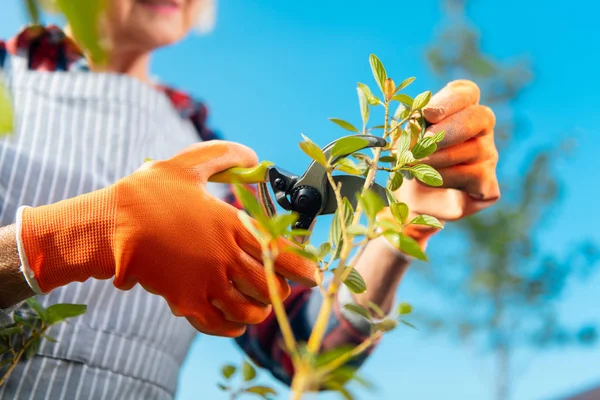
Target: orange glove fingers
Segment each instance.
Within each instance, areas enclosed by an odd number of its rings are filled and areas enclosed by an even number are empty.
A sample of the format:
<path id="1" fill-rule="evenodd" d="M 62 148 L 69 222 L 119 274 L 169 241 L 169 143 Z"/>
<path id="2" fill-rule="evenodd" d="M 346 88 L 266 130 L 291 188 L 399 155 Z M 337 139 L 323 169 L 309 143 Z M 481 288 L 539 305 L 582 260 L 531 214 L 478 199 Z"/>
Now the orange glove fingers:
<path id="1" fill-rule="evenodd" d="M 258 161 L 256 153 L 248 147 L 238 143 L 217 140 L 206 142 L 201 142 L 190 146 L 172 158 L 171 160 L 193 171 L 200 181 L 207 182 L 210 177 L 217 173 L 233 167 L 237 167 L 248 168 L 257 165 Z"/>
<path id="2" fill-rule="evenodd" d="M 246 324 L 230 321 L 225 318 L 222 312 L 213 306 L 209 306 L 202 309 L 202 312 L 194 315 L 195 316 L 186 316 L 186 318 L 193 327 L 200 332 L 205 334 L 214 336 L 231 337 L 231 338 L 240 336 L 246 331 Z"/>
<path id="3" fill-rule="evenodd" d="M 274 268 L 276 273 L 290 280 L 303 285 L 311 287 L 315 286 L 316 282 L 314 276 L 316 265 L 312 262 L 300 256 L 285 250 L 285 249 L 296 245 L 284 238 L 280 238 L 278 241 L 279 254 L 275 262 Z M 262 264 L 262 251 L 256 239 L 243 227 L 239 242 L 240 247 L 260 263 Z"/>
<path id="4" fill-rule="evenodd" d="M 248 324 L 259 324 L 267 318 L 271 310 L 271 306 L 260 303 L 250 298 L 243 294 L 232 286 L 231 288 L 223 292 L 221 298 L 212 300 L 211 304 L 221 311 L 226 319 L 229 321 Z"/>
<path id="5" fill-rule="evenodd" d="M 427 136 L 432 136 L 443 130 L 446 132 L 444 138 L 438 145 L 439 150 L 459 144 L 479 135 L 492 134 L 495 123 L 495 116 L 492 110 L 488 107 L 480 105 L 472 105 L 448 117 L 442 121 L 429 127 L 427 131 Z"/>
<path id="6" fill-rule="evenodd" d="M 451 147 L 436 151 L 433 155 L 422 159 L 421 162 L 429 165 L 437 169 L 452 167 L 456 165 L 467 164 L 474 164 L 486 160 L 498 158 L 498 152 L 494 144 L 494 139 L 493 135 L 486 135 L 484 136 L 476 137 Z"/>
<path id="7" fill-rule="evenodd" d="M 271 303 L 264 266 L 260 263 L 252 256 L 242 251 L 239 258 L 245 263 L 244 274 L 232 274 L 229 278 L 240 292 L 253 299 L 265 305 Z M 286 299 L 291 292 L 291 288 L 283 276 L 276 275 L 276 289 L 282 299 Z"/>
<path id="8" fill-rule="evenodd" d="M 474 82 L 467 80 L 457 80 L 447 84 L 444 88 L 437 93 L 433 95 L 428 105 L 423 109 L 423 113 L 427 121 L 433 124 L 437 123 L 467 107 L 478 104 L 480 97 L 480 89 Z"/>
<path id="9" fill-rule="evenodd" d="M 438 170 L 442 176 L 444 183 L 444 187 L 452 188 L 461 190 L 467 193 L 475 200 L 495 201 L 499 199 L 500 195 L 500 191 L 496 173 L 497 158 L 493 158 L 473 165 L 464 164 L 448 168 L 443 168 Z"/>

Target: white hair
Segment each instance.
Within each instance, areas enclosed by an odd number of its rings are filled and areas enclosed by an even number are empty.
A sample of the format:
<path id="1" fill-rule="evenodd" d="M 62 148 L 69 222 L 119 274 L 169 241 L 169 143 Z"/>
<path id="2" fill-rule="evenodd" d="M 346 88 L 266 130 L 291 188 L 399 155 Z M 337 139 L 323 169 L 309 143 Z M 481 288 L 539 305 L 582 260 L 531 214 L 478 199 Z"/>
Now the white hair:
<path id="1" fill-rule="evenodd" d="M 195 30 L 200 34 L 207 34 L 211 32 L 214 28 L 216 21 L 216 10 L 217 6 L 216 4 L 217 0 L 204 0 L 205 5 L 199 13 L 195 27 Z"/>

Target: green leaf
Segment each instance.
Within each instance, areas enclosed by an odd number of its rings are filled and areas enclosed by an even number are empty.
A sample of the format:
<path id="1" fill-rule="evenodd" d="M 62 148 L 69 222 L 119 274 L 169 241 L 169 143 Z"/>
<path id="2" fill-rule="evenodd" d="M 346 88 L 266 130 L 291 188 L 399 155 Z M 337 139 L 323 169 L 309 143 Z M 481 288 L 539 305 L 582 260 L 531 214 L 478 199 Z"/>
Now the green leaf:
<path id="1" fill-rule="evenodd" d="M 373 190 L 369 189 L 361 196 L 359 196 L 359 201 L 362 206 L 364 210 L 365 214 L 370 221 L 373 221 L 377 215 L 384 207 L 384 203 L 380 197 Z"/>
<path id="2" fill-rule="evenodd" d="M 382 220 L 377 221 L 377 225 L 376 226 L 381 229 L 384 236 L 389 233 L 398 233 L 402 231 L 402 226 L 395 221 L 382 219 Z"/>
<path id="3" fill-rule="evenodd" d="M 427 257 L 418 244 L 415 240 L 411 238 L 396 232 L 389 231 L 384 233 L 385 238 L 397 249 L 405 253 L 418 259 L 423 261 L 427 261 Z"/>
<path id="4" fill-rule="evenodd" d="M 231 378 L 235 373 L 237 370 L 237 368 L 235 366 L 231 365 L 226 365 L 222 367 L 221 372 L 222 376 L 227 380 Z"/>
<path id="5" fill-rule="evenodd" d="M 43 338 L 49 341 L 50 342 L 55 343 L 59 342 L 53 337 L 48 335 L 42 335 L 42 339 Z"/>
<path id="6" fill-rule="evenodd" d="M 411 84 L 417 78 L 413 77 L 409 77 L 403 81 L 397 86 L 396 91 L 397 92 L 405 88 Z"/>
<path id="7" fill-rule="evenodd" d="M 66 18 L 71 29 L 73 36 L 77 42 L 91 58 L 95 64 L 103 64 L 107 58 L 106 50 L 103 45 L 104 41 L 100 37 L 100 17 L 106 4 L 106 0 L 88 0 L 81 2 L 75 2 L 71 0 L 56 0 L 55 3 Z"/>
<path id="8" fill-rule="evenodd" d="M 411 151 L 415 159 L 421 159 L 426 157 L 434 153 L 437 149 L 437 145 L 432 137 L 424 137 L 416 143 Z"/>
<path id="9" fill-rule="evenodd" d="M 77 304 L 70 304 L 65 303 L 61 304 L 56 304 L 48 307 L 46 311 L 48 317 L 46 322 L 50 325 L 60 322 L 66 319 L 76 317 L 81 315 L 85 313 L 87 309 L 87 305 Z"/>
<path id="10" fill-rule="evenodd" d="M 26 304 L 33 309 L 36 313 L 43 321 L 47 321 L 47 312 L 46 308 L 43 307 L 36 298 L 33 297 L 26 300 Z"/>
<path id="11" fill-rule="evenodd" d="M 14 129 L 13 122 L 13 115 L 12 102 L 11 97 L 4 85 L 0 81 L 0 136 L 3 135 L 12 133 Z"/>
<path id="12" fill-rule="evenodd" d="M 315 246 L 310 244 L 306 244 L 303 249 L 312 254 L 316 257 L 318 257 L 318 250 Z"/>
<path id="13" fill-rule="evenodd" d="M 367 227 L 358 224 L 354 224 L 347 227 L 347 231 L 349 235 L 358 236 L 365 235 L 369 232 L 368 231 Z"/>
<path id="14" fill-rule="evenodd" d="M 400 121 L 404 120 L 409 117 L 409 116 L 411 112 L 410 108 L 409 108 L 402 103 L 401 102 L 394 113 L 393 118 L 396 120 Z"/>
<path id="15" fill-rule="evenodd" d="M 332 349 L 324 351 L 318 354 L 315 359 L 315 365 L 317 368 L 323 366 L 345 354 L 352 351 L 355 346 L 349 345 L 342 345 Z"/>
<path id="16" fill-rule="evenodd" d="M 429 102 L 432 96 L 432 92 L 430 91 L 426 91 L 416 96 L 412 105 L 412 109 L 415 110 L 419 110 L 426 106 Z"/>
<path id="17" fill-rule="evenodd" d="M 37 335 L 26 348 L 24 353 L 26 358 L 30 359 L 36 355 L 40 345 L 41 341 L 41 337 Z"/>
<path id="18" fill-rule="evenodd" d="M 397 313 L 400 315 L 406 315 L 411 313 L 412 311 L 412 306 L 409 304 L 405 302 L 401 303 L 400 303 L 397 308 Z"/>
<path id="19" fill-rule="evenodd" d="M 394 330 L 397 326 L 398 325 L 397 321 L 390 319 L 386 319 L 374 325 L 373 328 L 377 331 L 381 331 L 386 332 Z"/>
<path id="20" fill-rule="evenodd" d="M 438 219 L 432 216 L 428 215 L 420 215 L 416 217 L 409 223 L 411 224 L 424 225 L 436 228 L 442 229 L 444 227 L 443 226 Z"/>
<path id="21" fill-rule="evenodd" d="M 290 212 L 292 213 L 287 213 L 275 215 L 272 219 L 272 225 L 277 228 L 277 236 L 281 235 L 296 223 L 300 215 L 295 212 Z"/>
<path id="22" fill-rule="evenodd" d="M 371 301 L 368 302 L 370 308 L 374 311 L 379 318 L 385 318 L 386 316 L 386 315 L 380 307 L 375 303 Z"/>
<path id="23" fill-rule="evenodd" d="M 21 333 L 22 332 L 22 328 L 17 326 L 8 326 L 10 327 L 1 328 L 0 331 L 0 336 L 10 336 Z"/>
<path id="24" fill-rule="evenodd" d="M 387 78 L 387 74 L 383 64 L 377 56 L 371 53 L 370 58 L 370 63 L 373 74 L 378 85 L 384 94 L 384 88 L 385 82 Z"/>
<path id="25" fill-rule="evenodd" d="M 371 89 L 366 85 L 362 83 L 358 83 L 358 87 L 365 95 L 369 104 L 374 106 L 380 104 L 381 102 L 374 94 L 373 96 Z"/>
<path id="26" fill-rule="evenodd" d="M 401 319 L 399 321 L 403 324 L 412 328 L 418 331 L 419 330 L 416 326 L 409 322 L 405 320 Z"/>
<path id="27" fill-rule="evenodd" d="M 344 307 L 346 309 L 369 320 L 371 319 L 371 317 L 369 311 L 365 308 L 357 304 L 345 304 Z"/>
<path id="28" fill-rule="evenodd" d="M 252 380 L 256 377 L 256 371 L 254 367 L 249 363 L 246 360 L 243 365 L 242 371 L 243 373 L 243 378 L 245 382 L 248 382 Z"/>
<path id="29" fill-rule="evenodd" d="M 403 130 L 398 140 L 397 149 L 397 153 L 401 155 L 410 149 L 411 139 L 410 133 L 408 131 L 404 130 Z"/>
<path id="30" fill-rule="evenodd" d="M 313 233 L 312 232 L 311 230 L 303 229 L 293 229 L 289 231 L 289 235 L 294 236 L 303 236 L 301 237 L 309 236 Z"/>
<path id="31" fill-rule="evenodd" d="M 440 186 L 444 183 L 440 173 L 430 166 L 425 164 L 418 164 L 410 168 L 410 172 L 419 180 L 424 183 L 431 186 Z"/>
<path id="32" fill-rule="evenodd" d="M 277 393 L 275 390 L 269 387 L 265 386 L 255 386 L 245 389 L 246 394 L 247 393 L 256 394 L 263 397 L 265 399 L 269 399 L 270 394 L 271 395 L 276 395 Z"/>
<path id="33" fill-rule="evenodd" d="M 364 91 L 359 87 L 357 87 L 357 91 L 361 113 L 362 121 L 363 121 L 363 125 L 366 125 L 368 121 L 370 116 L 370 112 L 369 103 L 366 95 Z"/>
<path id="34" fill-rule="evenodd" d="M 317 256 L 319 259 L 323 259 L 327 254 L 331 252 L 332 247 L 330 243 L 328 242 L 323 242 L 319 247 L 317 251 Z"/>
<path id="35" fill-rule="evenodd" d="M 353 153 L 352 156 L 353 157 L 360 161 L 364 161 L 368 163 L 372 163 L 372 159 L 368 156 L 364 154 L 360 153 Z"/>
<path id="36" fill-rule="evenodd" d="M 338 139 L 333 146 L 331 150 L 331 157 L 335 158 L 339 156 L 346 156 L 354 153 L 364 148 L 368 145 L 368 141 L 365 137 L 349 136 Z"/>
<path id="37" fill-rule="evenodd" d="M 390 191 L 394 191 L 398 190 L 401 186 L 403 182 L 403 175 L 399 172 L 393 172 L 389 174 L 387 186 Z"/>
<path id="38" fill-rule="evenodd" d="M 347 158 L 341 158 L 341 159 L 337 161 L 335 165 L 335 169 L 353 175 L 361 175 L 362 173 L 362 169 L 360 169 L 358 165 L 351 160 Z"/>
<path id="39" fill-rule="evenodd" d="M 329 241 L 332 246 L 339 249 L 339 244 L 342 238 L 342 234 L 340 220 L 340 210 L 338 209 L 334 214 L 329 235 Z M 353 217 L 354 211 L 351 204 L 347 198 L 344 198 L 343 202 L 343 206 L 345 226 L 349 226 L 352 221 Z"/>
<path id="40" fill-rule="evenodd" d="M 229 387 L 221 383 L 217 383 L 217 386 L 223 391 L 228 391 L 229 389 Z"/>
<path id="41" fill-rule="evenodd" d="M 444 130 L 440 131 L 440 132 L 433 136 L 433 140 L 435 143 L 439 143 L 440 142 L 444 139 L 445 135 L 445 131 Z"/>
<path id="42" fill-rule="evenodd" d="M 409 208 L 406 203 L 399 202 L 398 203 L 392 204 L 390 207 L 391 212 L 395 219 L 397 221 L 401 224 L 404 224 L 406 222 L 409 212 Z"/>
<path id="43" fill-rule="evenodd" d="M 406 152 L 401 153 L 399 157 L 398 158 L 398 165 L 405 166 L 405 165 L 414 163 L 416 160 L 410 150 L 404 151 Z M 406 172 L 404 171 L 400 171 L 404 174 Z"/>
<path id="44" fill-rule="evenodd" d="M 393 100 L 397 101 L 409 107 L 412 107 L 414 103 L 414 102 L 413 98 L 408 95 L 404 94 L 397 94 L 393 96 L 392 99 Z"/>
<path id="45" fill-rule="evenodd" d="M 398 201 L 392 191 L 388 188 L 386 188 L 386 195 L 388 202 L 389 206 L 390 205 L 397 203 Z"/>
<path id="46" fill-rule="evenodd" d="M 379 160 L 380 162 L 385 163 L 395 163 L 397 162 L 397 158 L 394 156 L 381 156 Z"/>
<path id="47" fill-rule="evenodd" d="M 326 167 L 327 162 L 326 158 L 321 148 L 309 139 L 306 136 L 302 135 L 306 141 L 299 143 L 300 148 L 312 159 L 321 165 Z"/>
<path id="48" fill-rule="evenodd" d="M 356 294 L 364 293 L 367 289 L 366 284 L 360 274 L 353 267 L 350 273 L 344 282 L 350 291 Z"/>
<path id="49" fill-rule="evenodd" d="M 233 190 L 236 197 L 241 203 L 244 208 L 250 215 L 256 219 L 260 219 L 262 217 L 266 217 L 262 208 L 258 200 L 244 185 L 238 184 L 233 184 Z"/>
<path id="50" fill-rule="evenodd" d="M 333 122 L 339 126 L 349 131 L 360 133 L 362 132 L 355 127 L 355 126 L 348 122 L 340 119 L 334 118 L 329 118 L 330 121 Z"/>
<path id="51" fill-rule="evenodd" d="M 340 393 L 344 400 L 354 400 L 355 398 L 353 394 L 347 389 L 343 387 L 342 387 L 338 389 L 339 393 Z"/>

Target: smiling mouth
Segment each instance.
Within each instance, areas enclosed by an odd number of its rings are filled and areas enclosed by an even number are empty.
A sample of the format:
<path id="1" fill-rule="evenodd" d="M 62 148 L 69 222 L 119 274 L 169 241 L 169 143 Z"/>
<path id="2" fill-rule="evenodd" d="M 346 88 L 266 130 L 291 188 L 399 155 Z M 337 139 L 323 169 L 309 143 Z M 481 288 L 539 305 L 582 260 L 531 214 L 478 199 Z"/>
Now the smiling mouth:
<path id="1" fill-rule="evenodd" d="M 180 1 L 174 0 L 138 0 L 138 3 L 156 12 L 161 13 L 171 13 L 179 10 L 181 7 Z"/>

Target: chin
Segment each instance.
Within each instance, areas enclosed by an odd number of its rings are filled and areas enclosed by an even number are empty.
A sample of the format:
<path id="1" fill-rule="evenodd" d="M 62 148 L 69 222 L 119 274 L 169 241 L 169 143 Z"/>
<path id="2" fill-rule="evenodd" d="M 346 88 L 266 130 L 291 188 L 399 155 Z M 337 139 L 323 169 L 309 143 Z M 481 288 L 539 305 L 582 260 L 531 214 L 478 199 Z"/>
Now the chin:
<path id="1" fill-rule="evenodd" d="M 146 25 L 142 28 L 137 30 L 135 35 L 139 44 L 143 46 L 146 50 L 150 51 L 154 49 L 171 45 L 181 40 L 185 36 L 185 32 L 182 32 L 179 26 L 167 25 L 157 23 L 150 25 Z"/>

